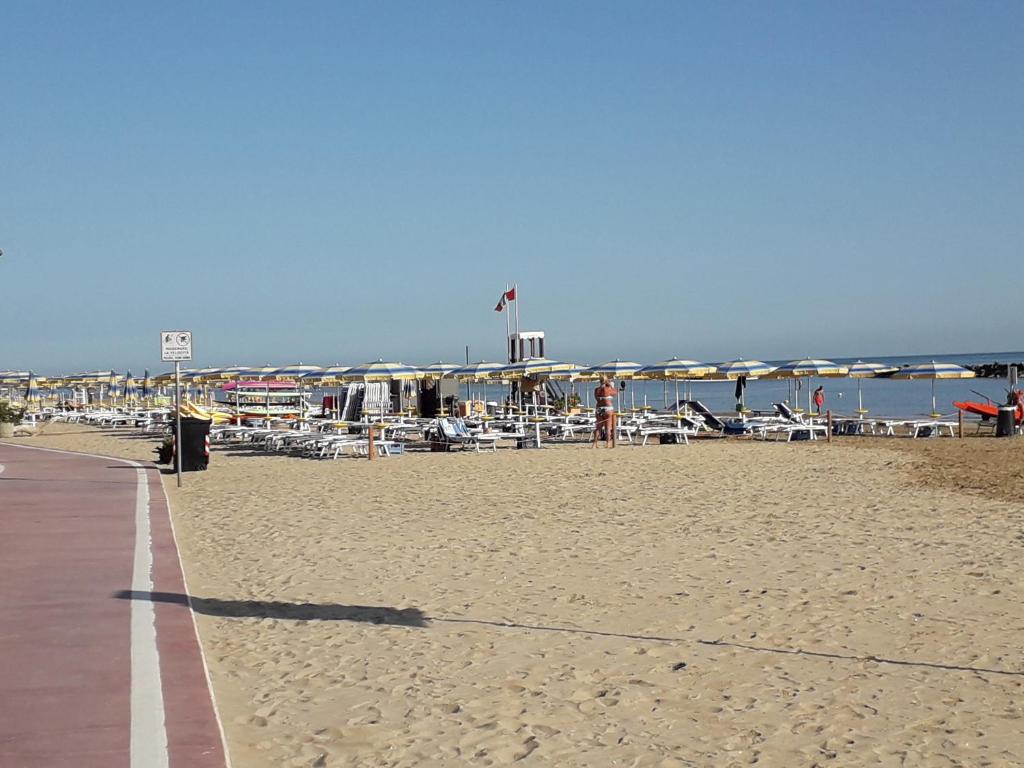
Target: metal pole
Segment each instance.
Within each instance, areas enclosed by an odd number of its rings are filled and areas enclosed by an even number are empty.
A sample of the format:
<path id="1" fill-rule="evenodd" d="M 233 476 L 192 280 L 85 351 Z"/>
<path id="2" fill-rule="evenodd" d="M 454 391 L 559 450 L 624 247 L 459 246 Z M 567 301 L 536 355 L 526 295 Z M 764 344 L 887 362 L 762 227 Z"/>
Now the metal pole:
<path id="1" fill-rule="evenodd" d="M 826 440 L 828 443 L 832 443 L 832 430 L 833 426 L 832 419 L 832 413 L 830 409 L 826 411 L 827 427 L 827 436 Z"/>
<path id="2" fill-rule="evenodd" d="M 518 338 L 520 333 L 519 314 L 519 306 L 518 308 L 519 294 L 517 284 L 513 282 L 513 288 L 515 295 L 515 325 L 516 331 L 517 341 L 521 342 Z"/>
<path id="3" fill-rule="evenodd" d="M 963 439 L 964 435 L 964 412 L 962 409 L 958 409 L 958 437 Z"/>
<path id="4" fill-rule="evenodd" d="M 510 314 L 510 311 L 504 311 L 506 323 L 505 352 L 508 364 L 514 362 L 512 358 L 511 345 Z M 506 282 L 505 294 L 503 294 L 503 301 L 509 289 L 508 283 Z"/>
<path id="5" fill-rule="evenodd" d="M 175 391 L 176 419 L 176 432 L 175 455 L 177 482 L 177 487 L 181 487 L 182 483 L 182 450 L 181 415 L 180 364 L 181 362 L 175 361 Z"/>

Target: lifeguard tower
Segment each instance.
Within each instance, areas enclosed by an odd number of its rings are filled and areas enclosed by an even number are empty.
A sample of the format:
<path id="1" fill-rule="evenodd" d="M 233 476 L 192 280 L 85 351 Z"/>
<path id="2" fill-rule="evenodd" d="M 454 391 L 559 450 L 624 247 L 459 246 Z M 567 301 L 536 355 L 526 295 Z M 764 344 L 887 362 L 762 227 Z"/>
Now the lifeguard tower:
<path id="1" fill-rule="evenodd" d="M 515 363 L 527 359 L 545 357 L 545 333 L 541 331 L 525 331 L 509 334 L 508 345 L 509 363 Z"/>

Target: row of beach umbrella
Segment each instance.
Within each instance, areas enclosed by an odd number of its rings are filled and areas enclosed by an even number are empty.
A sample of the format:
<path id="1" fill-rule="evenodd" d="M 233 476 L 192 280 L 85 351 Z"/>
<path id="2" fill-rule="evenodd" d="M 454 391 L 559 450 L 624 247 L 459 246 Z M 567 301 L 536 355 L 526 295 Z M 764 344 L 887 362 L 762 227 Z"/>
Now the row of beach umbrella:
<path id="1" fill-rule="evenodd" d="M 932 408 L 936 408 L 934 382 L 941 379 L 974 377 L 973 371 L 951 363 L 932 362 L 897 368 L 878 363 L 858 361 L 848 366 L 821 359 L 795 360 L 777 367 L 757 360 L 738 359 L 712 365 L 693 360 L 673 358 L 649 365 L 617 359 L 589 367 L 542 358 L 533 358 L 509 364 L 481 361 L 466 365 L 440 362 L 421 367 L 379 360 L 352 366 L 319 366 L 298 364 L 279 367 L 249 367 L 241 366 L 206 368 L 181 371 L 181 378 L 188 385 L 211 385 L 233 380 L 292 380 L 311 385 L 402 380 L 451 378 L 469 382 L 518 380 L 526 377 L 568 380 L 588 380 L 606 377 L 613 379 L 652 379 L 676 382 L 678 399 L 678 382 L 697 380 L 739 380 L 737 395 L 742 397 L 742 385 L 747 379 L 774 378 L 852 377 L 858 380 L 858 408 L 863 412 L 860 382 L 865 378 L 884 376 L 905 379 L 930 379 L 932 383 Z M 156 386 L 173 382 L 173 372 L 150 378 L 147 370 L 141 388 L 129 372 L 123 377 L 110 369 L 48 379 L 37 377 L 29 371 L 0 371 L 0 385 L 24 385 L 26 399 L 38 400 L 41 383 L 50 386 L 105 386 L 109 397 L 130 401 L 153 394 Z"/>

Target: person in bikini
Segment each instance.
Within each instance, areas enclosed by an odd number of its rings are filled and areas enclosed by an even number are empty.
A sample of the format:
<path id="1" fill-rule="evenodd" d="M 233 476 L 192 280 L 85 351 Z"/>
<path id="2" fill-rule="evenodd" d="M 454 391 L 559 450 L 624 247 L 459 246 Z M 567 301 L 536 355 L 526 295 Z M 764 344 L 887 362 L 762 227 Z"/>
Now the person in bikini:
<path id="1" fill-rule="evenodd" d="M 596 419 L 593 446 L 596 447 L 599 439 L 604 439 L 607 447 L 615 448 L 615 399 L 617 391 L 608 377 L 603 377 L 599 386 L 595 389 Z"/>

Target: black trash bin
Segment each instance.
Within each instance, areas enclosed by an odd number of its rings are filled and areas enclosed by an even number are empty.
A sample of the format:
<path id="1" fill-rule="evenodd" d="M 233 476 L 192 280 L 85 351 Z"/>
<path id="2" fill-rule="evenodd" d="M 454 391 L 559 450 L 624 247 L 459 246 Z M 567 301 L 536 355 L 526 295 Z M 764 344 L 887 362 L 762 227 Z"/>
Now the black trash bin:
<path id="1" fill-rule="evenodd" d="M 202 471 L 208 469 L 209 457 L 209 434 L 212 421 L 183 416 L 181 420 L 181 439 L 175 442 L 175 446 L 180 446 L 181 454 L 181 471 Z"/>
<path id="2" fill-rule="evenodd" d="M 1012 405 L 1003 405 L 998 408 L 997 420 L 995 433 L 996 437 L 1012 437 L 1015 433 L 1015 425 L 1016 407 Z"/>

